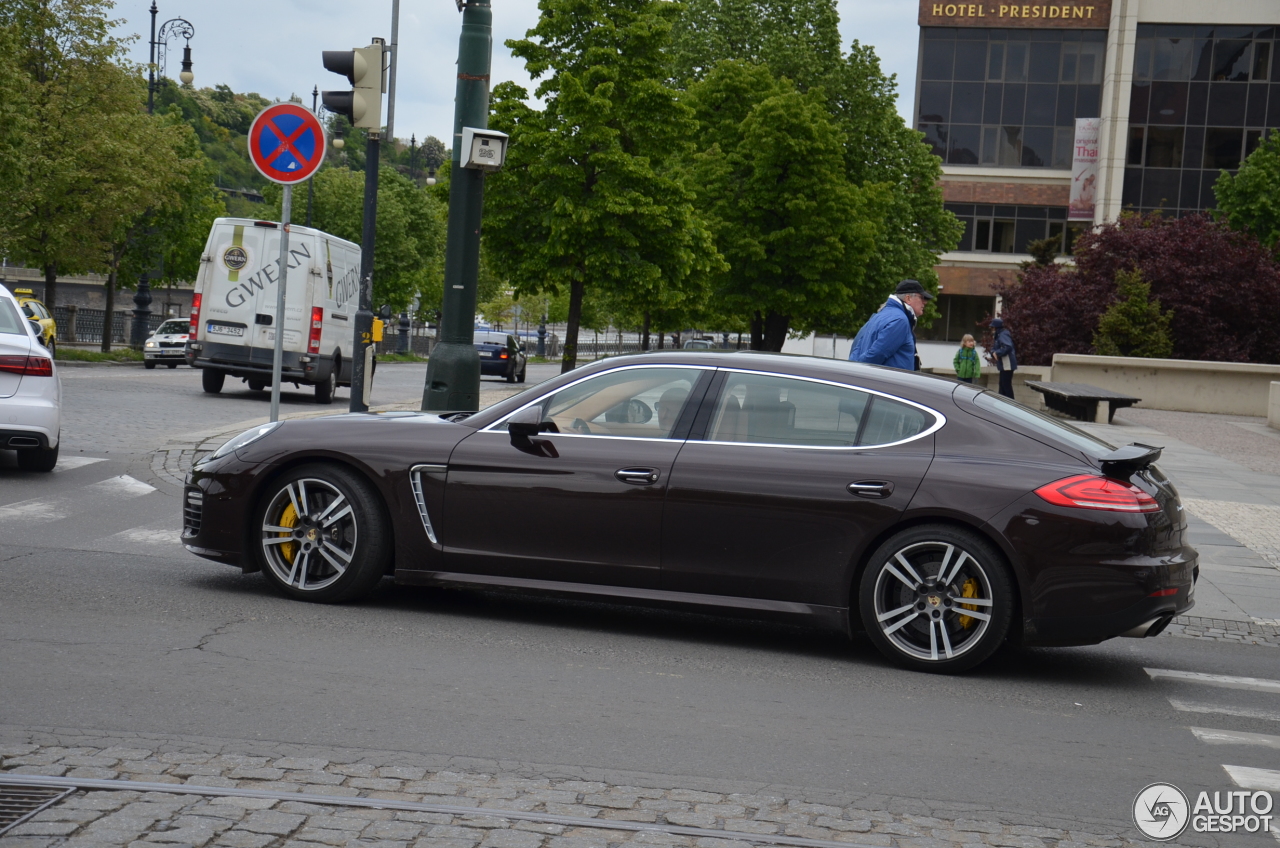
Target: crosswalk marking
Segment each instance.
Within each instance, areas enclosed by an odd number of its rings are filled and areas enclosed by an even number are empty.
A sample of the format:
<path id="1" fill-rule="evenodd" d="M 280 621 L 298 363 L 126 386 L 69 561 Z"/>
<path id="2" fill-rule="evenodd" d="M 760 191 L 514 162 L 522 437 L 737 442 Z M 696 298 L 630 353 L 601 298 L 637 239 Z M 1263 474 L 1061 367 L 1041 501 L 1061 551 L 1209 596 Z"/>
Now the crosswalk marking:
<path id="1" fill-rule="evenodd" d="M 1199 740 L 1208 744 L 1221 745 L 1249 745 L 1280 749 L 1280 736 L 1247 732 L 1191 727 L 1191 731 Z"/>
<path id="2" fill-rule="evenodd" d="M 1223 688 L 1252 690 L 1280 695 L 1280 680 L 1249 677 L 1242 677 L 1162 669 L 1144 668 L 1152 680 L 1166 679 L 1201 684 Z"/>
<path id="3" fill-rule="evenodd" d="M 105 458 L 100 458 L 79 456 L 60 458 L 54 469 L 54 473 L 65 472 L 100 462 L 106 461 Z"/>
<path id="4" fill-rule="evenodd" d="M 1217 714 L 1280 722 L 1280 712 L 1199 702 L 1193 702 L 1170 698 L 1169 702 L 1174 709 L 1179 711 L 1206 714 Z"/>
<path id="5" fill-rule="evenodd" d="M 64 519 L 74 512 L 83 512 L 87 504 L 95 500 L 107 501 L 134 498 L 156 491 L 153 486 L 126 475 L 119 475 L 83 487 L 72 493 L 43 498 L 37 498 L 0 506 L 0 522 L 45 523 Z"/>
<path id="6" fill-rule="evenodd" d="M 1230 765 L 1224 765 L 1223 767 L 1234 782 L 1243 789 L 1258 790 L 1280 792 L 1280 771 Z"/>

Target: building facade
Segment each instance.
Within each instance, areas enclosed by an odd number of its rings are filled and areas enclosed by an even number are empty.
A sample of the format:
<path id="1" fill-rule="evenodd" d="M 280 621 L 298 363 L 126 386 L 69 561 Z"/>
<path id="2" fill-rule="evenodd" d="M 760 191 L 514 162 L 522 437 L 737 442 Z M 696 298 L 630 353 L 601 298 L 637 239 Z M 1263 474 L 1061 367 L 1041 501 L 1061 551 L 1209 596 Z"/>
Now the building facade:
<path id="1" fill-rule="evenodd" d="M 1234 171 L 1270 128 L 1280 128 L 1280 1 L 1250 0 L 1210 3 L 1187 0 L 1062 0 L 1053 4 L 956 3 L 921 0 L 915 125 L 943 162 L 943 200 L 966 227 L 960 246 L 940 257 L 940 320 L 921 336 L 955 341 L 996 308 L 993 285 L 1016 274 L 1032 240 L 1051 239 L 1061 254 L 1070 255 L 1076 235 L 1127 210 L 1183 215 L 1214 207 L 1213 184 L 1222 170 Z"/>

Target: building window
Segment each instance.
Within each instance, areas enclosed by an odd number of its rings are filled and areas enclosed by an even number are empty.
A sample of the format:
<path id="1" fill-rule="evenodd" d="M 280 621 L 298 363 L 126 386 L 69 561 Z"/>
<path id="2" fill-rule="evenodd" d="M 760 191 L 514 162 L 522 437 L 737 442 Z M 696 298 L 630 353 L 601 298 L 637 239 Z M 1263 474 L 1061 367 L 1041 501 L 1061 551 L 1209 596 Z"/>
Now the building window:
<path id="1" fill-rule="evenodd" d="M 1071 255 L 1076 237 L 1089 226 L 1087 222 L 1067 222 L 1067 207 L 981 205 L 946 203 L 946 209 L 956 215 L 966 229 L 956 250 L 962 252 L 1025 254 L 1031 241 L 1052 238 L 1059 239 L 1059 254 Z"/>
<path id="2" fill-rule="evenodd" d="M 919 89 L 917 97 L 917 125 L 936 155 L 951 165 L 982 165 L 998 167 L 1071 169 L 1076 117 L 1098 117 L 1106 33 L 1099 30 L 998 30 L 922 27 Z"/>
<path id="3" fill-rule="evenodd" d="M 1125 207 L 1144 211 L 1161 210 L 1178 216 L 1214 207 L 1213 185 L 1222 170 L 1234 171 L 1260 142 L 1268 127 L 1280 127 L 1280 68 L 1275 61 L 1277 28 L 1272 26 L 1201 26 L 1145 24 L 1138 26 L 1130 104 L 1130 125 L 1122 202 Z"/>

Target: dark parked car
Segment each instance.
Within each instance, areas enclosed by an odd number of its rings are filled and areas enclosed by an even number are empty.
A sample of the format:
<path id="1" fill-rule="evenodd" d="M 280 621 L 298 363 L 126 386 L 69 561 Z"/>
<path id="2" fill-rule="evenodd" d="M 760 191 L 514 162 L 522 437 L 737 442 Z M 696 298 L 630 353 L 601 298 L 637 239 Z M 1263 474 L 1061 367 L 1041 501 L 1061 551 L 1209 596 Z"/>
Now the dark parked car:
<path id="1" fill-rule="evenodd" d="M 504 377 L 509 382 L 525 382 L 527 370 L 527 361 L 523 345 L 514 335 L 494 332 L 475 332 L 474 337 L 474 344 L 479 354 L 481 375 Z"/>
<path id="2" fill-rule="evenodd" d="M 674 351 L 609 359 L 558 377 L 480 412 L 356 414 L 264 425 L 240 435 L 197 464 L 186 485 L 184 544 L 197 555 L 259 572 L 290 597 L 331 603 L 358 598 L 389 574 L 402 584 L 502 587 L 663 605 L 680 604 L 804 620 L 843 631 L 863 630 L 889 659 L 918 670 L 957 671 L 977 665 L 1005 641 L 1028 645 L 1083 645 L 1118 636 L 1153 636 L 1192 604 L 1198 554 L 1186 544 L 1186 521 L 1177 493 L 1153 463 L 1161 451 L 1144 446 L 1115 447 L 987 391 L 926 375 L 824 359 L 763 354 Z"/>

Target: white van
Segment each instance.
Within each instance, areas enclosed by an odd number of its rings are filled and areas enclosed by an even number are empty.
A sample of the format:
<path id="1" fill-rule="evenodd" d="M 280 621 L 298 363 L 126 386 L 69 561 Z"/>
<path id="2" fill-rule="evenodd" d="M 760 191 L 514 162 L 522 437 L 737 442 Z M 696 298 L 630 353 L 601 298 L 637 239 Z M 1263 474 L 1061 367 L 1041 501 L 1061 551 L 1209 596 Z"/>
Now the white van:
<path id="1" fill-rule="evenodd" d="M 241 378 L 256 392 L 271 385 L 275 337 L 278 322 L 275 316 L 280 265 L 280 225 L 274 222 L 222 217 L 214 222 L 201 259 L 192 308 L 185 361 L 193 367 L 203 369 L 202 381 L 205 392 L 219 393 L 227 375 Z M 360 273 L 360 247 L 315 229 L 292 225 L 290 231 L 283 346 L 282 382 L 314 385 L 317 403 L 331 403 L 337 385 L 349 386 Z"/>

